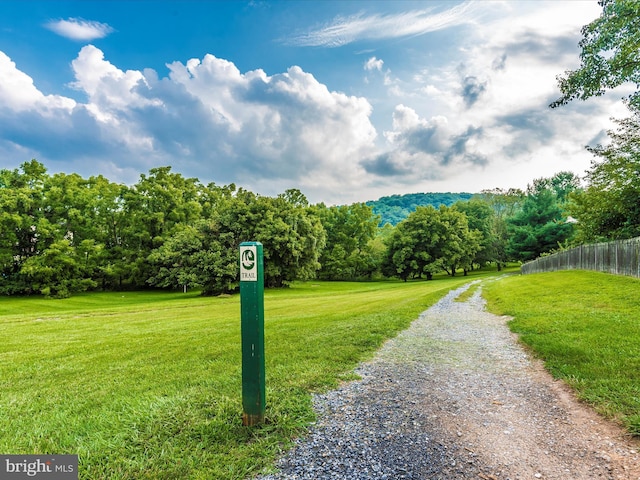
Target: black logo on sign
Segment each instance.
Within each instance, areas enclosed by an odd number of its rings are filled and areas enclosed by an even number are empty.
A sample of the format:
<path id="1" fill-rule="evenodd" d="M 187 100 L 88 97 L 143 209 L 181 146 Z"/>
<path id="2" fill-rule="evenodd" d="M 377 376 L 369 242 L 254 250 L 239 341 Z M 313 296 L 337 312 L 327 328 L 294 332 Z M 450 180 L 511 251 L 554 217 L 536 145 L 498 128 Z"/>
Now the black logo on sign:
<path id="1" fill-rule="evenodd" d="M 242 251 L 241 260 L 243 268 L 247 270 L 252 270 L 255 266 L 255 255 L 252 249 L 246 249 Z"/>

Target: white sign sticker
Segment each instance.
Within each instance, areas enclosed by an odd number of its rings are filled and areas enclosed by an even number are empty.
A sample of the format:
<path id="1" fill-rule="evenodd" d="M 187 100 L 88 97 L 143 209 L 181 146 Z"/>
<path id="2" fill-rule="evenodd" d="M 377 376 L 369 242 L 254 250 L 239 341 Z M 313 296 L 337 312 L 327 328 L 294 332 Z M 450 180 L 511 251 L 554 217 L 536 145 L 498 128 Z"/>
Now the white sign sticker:
<path id="1" fill-rule="evenodd" d="M 240 246 L 240 281 L 252 281 L 257 282 L 258 278 L 257 253 L 257 248 L 254 244 L 249 246 Z"/>

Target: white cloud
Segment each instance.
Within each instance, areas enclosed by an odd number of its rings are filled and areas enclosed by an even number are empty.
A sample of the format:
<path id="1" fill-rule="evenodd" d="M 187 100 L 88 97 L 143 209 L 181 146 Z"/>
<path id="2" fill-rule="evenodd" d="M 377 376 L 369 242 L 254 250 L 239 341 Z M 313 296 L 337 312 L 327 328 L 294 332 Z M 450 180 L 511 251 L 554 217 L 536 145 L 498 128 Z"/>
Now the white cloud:
<path id="1" fill-rule="evenodd" d="M 273 178 L 302 179 L 305 175 L 314 174 L 329 169 L 337 176 L 341 173 L 350 178 L 357 165 L 355 160 L 372 145 L 377 133 L 370 122 L 371 106 L 365 99 L 330 91 L 310 74 L 297 67 L 292 67 L 285 73 L 268 76 L 260 69 L 243 74 L 230 62 L 207 54 L 201 62 L 191 61 L 184 65 L 178 62 L 169 65 L 171 81 L 189 94 L 206 111 L 209 122 L 220 134 L 220 139 L 232 144 L 233 169 L 246 172 L 258 167 L 262 175 Z"/>
<path id="2" fill-rule="evenodd" d="M 27 75 L 16 68 L 16 64 L 4 53 L 0 51 L 0 103 L 3 107 L 15 110 L 21 110 L 29 108 L 41 100 L 45 96 L 34 86 L 32 78 Z"/>
<path id="3" fill-rule="evenodd" d="M 436 63 L 426 54 L 422 63 L 412 59 L 412 68 L 406 68 L 396 83 L 404 85 L 393 115 L 393 126 L 382 134 L 388 142 L 383 153 L 362 162 L 368 171 L 385 179 L 392 191 L 435 190 L 440 183 L 450 189 L 473 191 L 498 186 L 524 187 L 534 178 L 552 175 L 563 169 L 581 174 L 588 168 L 591 155 L 583 148 L 611 124 L 607 117 L 612 115 L 622 95 L 598 98 L 586 103 L 577 102 L 557 110 L 548 109 L 548 104 L 558 95 L 556 75 L 578 63 L 580 27 L 600 15 L 596 2 L 526 2 L 482 2 L 486 9 L 483 22 L 477 24 L 461 42 L 456 39 L 458 52 Z"/>
<path id="4" fill-rule="evenodd" d="M 445 116 L 435 116 L 428 120 L 420 117 L 415 110 L 410 107 L 401 104 L 396 106 L 393 116 L 393 130 L 383 132 L 387 142 L 387 150 L 373 157 L 362 160 L 362 164 L 369 174 L 397 182 L 401 181 L 407 185 L 416 185 L 426 180 L 439 180 L 450 176 L 461 168 L 471 169 L 475 166 L 484 166 L 487 162 L 484 152 L 476 147 L 484 135 L 483 128 L 471 125 L 451 124 Z"/>
<path id="5" fill-rule="evenodd" d="M 44 95 L 36 88 L 31 77 L 18 69 L 15 64 L 4 52 L 0 51 L 0 109 L 7 109 L 13 111 L 20 111 L 38 109 L 45 111 L 58 108 L 65 109 L 71 109 L 76 105 L 74 100 L 54 95 Z"/>
<path id="6" fill-rule="evenodd" d="M 384 64 L 383 60 L 379 59 L 378 60 L 375 56 L 370 58 L 366 61 L 364 65 L 364 69 L 367 71 L 377 70 L 378 71 L 382 71 L 383 64 Z"/>
<path id="7" fill-rule="evenodd" d="M 70 18 L 67 20 L 56 20 L 48 22 L 45 27 L 59 35 L 73 40 L 84 41 L 90 41 L 105 37 L 114 31 L 108 24 L 76 18 Z"/>
<path id="8" fill-rule="evenodd" d="M 425 94 L 429 96 L 436 96 L 441 94 L 441 92 L 438 88 L 431 84 L 428 84 L 422 88 L 421 87 L 421 91 Z"/>
<path id="9" fill-rule="evenodd" d="M 376 40 L 419 35 L 475 21 L 475 16 L 483 8 L 472 1 L 468 1 L 441 12 L 435 12 L 435 7 L 426 9 L 385 15 L 377 14 L 367 15 L 363 13 L 348 17 L 337 17 L 329 24 L 307 33 L 288 38 L 285 43 L 301 46 L 316 46 L 337 47 L 361 40 Z"/>
<path id="10" fill-rule="evenodd" d="M 24 133 L 15 130 L 16 123 L 36 130 L 28 140 L 31 145 L 41 144 L 41 150 L 35 151 L 39 159 L 75 159 L 81 162 L 69 168 L 82 174 L 90 157 L 92 166 L 102 165 L 110 171 L 123 173 L 122 167 L 115 166 L 124 160 L 130 169 L 142 172 L 159 165 L 172 165 L 178 171 L 190 171 L 189 175 L 218 183 L 236 182 L 248 188 L 262 187 L 261 193 L 274 194 L 279 187 L 289 188 L 293 185 L 304 190 L 322 188 L 337 194 L 356 185 L 364 171 L 357 161 L 372 152 L 377 133 L 370 120 L 372 108 L 366 99 L 329 90 L 312 75 L 295 66 L 283 73 L 267 76 L 262 69 L 241 73 L 233 63 L 208 54 L 203 58 L 169 64 L 170 76 L 161 79 L 154 71 L 121 70 L 105 59 L 102 51 L 90 45 L 82 48 L 72 65 L 75 76 L 74 88 L 86 94 L 87 100 L 72 111 L 58 112 L 56 118 L 45 119 L 39 110 L 32 112 L 30 117 L 16 118 L 15 113 L 27 105 L 42 105 L 44 97 L 28 76 L 13 67 L 11 75 L 0 75 L 0 94 L 13 100 L 2 104 L 9 114 L 0 116 L 0 147 L 12 135 L 24 137 Z M 0 65 L 12 64 L 6 55 L 1 55 Z M 18 92 L 26 92 L 24 100 L 17 96 Z"/>
<path id="11" fill-rule="evenodd" d="M 86 93 L 89 99 L 89 104 L 93 106 L 96 112 L 106 116 L 113 111 L 138 107 L 149 104 L 150 100 L 143 97 L 137 92 L 137 88 L 146 85 L 146 79 L 142 72 L 135 70 L 122 71 L 112 64 L 104 59 L 104 55 L 102 51 L 92 45 L 87 45 L 81 49 L 76 59 L 72 60 L 72 66 L 76 80 L 71 86 Z"/>
<path id="12" fill-rule="evenodd" d="M 396 107 L 393 116 L 393 127 L 396 133 L 415 128 L 422 127 L 426 127 L 429 123 L 425 120 L 420 118 L 417 113 L 413 109 L 402 104 L 401 104 Z"/>

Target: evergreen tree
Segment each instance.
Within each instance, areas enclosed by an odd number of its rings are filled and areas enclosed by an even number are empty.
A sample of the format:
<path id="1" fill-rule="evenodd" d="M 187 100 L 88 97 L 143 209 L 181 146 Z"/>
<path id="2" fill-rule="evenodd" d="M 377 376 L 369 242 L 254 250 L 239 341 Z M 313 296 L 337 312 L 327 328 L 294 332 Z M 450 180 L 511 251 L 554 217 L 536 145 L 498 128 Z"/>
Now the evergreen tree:
<path id="1" fill-rule="evenodd" d="M 507 219 L 507 230 L 510 236 L 506 250 L 509 258 L 522 261 L 532 260 L 544 253 L 553 251 L 570 238 L 573 232 L 573 225 L 567 222 L 562 210 L 557 201 L 555 194 L 550 189 L 542 188 L 530 191 L 523 203 L 522 210 L 512 217 Z"/>

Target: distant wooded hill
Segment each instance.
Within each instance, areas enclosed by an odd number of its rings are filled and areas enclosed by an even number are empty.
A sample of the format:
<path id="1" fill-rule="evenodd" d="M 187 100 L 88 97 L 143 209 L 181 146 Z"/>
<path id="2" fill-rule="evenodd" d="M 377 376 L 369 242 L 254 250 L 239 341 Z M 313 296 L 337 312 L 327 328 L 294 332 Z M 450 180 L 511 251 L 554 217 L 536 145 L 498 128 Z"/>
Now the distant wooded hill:
<path id="1" fill-rule="evenodd" d="M 450 206 L 459 201 L 467 201 L 474 195 L 471 193 L 415 193 L 411 194 L 386 196 L 374 201 L 367 201 L 365 205 L 372 206 L 374 214 L 380 215 L 380 226 L 388 223 L 394 226 L 403 220 L 419 206 L 432 206 L 438 209 L 441 205 Z"/>

